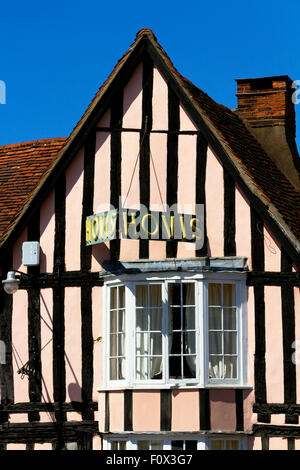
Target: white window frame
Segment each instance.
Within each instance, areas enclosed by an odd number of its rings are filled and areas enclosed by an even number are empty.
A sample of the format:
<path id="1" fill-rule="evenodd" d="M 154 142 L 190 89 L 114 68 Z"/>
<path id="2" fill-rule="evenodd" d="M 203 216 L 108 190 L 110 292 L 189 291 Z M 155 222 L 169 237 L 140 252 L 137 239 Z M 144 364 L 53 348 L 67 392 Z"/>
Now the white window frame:
<path id="1" fill-rule="evenodd" d="M 230 279 L 206 279 L 204 283 L 204 303 L 203 301 L 204 309 L 203 308 L 204 316 L 204 329 L 205 343 L 206 343 L 204 352 L 205 356 L 204 363 L 205 383 L 218 385 L 222 384 L 239 385 L 243 376 L 243 371 L 244 367 L 243 360 L 243 338 L 246 338 L 243 334 L 243 324 L 246 323 L 243 319 L 242 288 L 236 281 L 234 282 Z M 223 284 L 234 284 L 236 288 L 237 322 L 237 334 L 238 338 L 237 351 L 237 379 L 229 378 L 209 378 L 209 346 L 208 331 L 209 333 L 208 324 L 208 287 L 210 283 Z"/>
<path id="2" fill-rule="evenodd" d="M 178 440 L 183 441 L 192 440 L 197 441 L 197 450 L 211 450 L 211 440 L 220 440 L 224 441 L 229 440 L 238 440 L 238 450 L 248 450 L 248 440 L 247 436 L 222 434 L 206 436 L 208 435 L 189 435 L 191 436 L 183 435 L 157 435 L 146 434 L 136 435 L 138 434 L 128 435 L 125 434 L 121 435 L 114 434 L 109 436 L 103 435 L 103 450 L 111 450 L 111 445 L 113 441 L 126 441 L 126 450 L 137 450 L 137 441 L 145 440 L 152 441 L 163 441 L 163 450 L 172 450 L 172 441 Z M 189 453 L 189 450 L 183 449 L 183 452 Z"/>
<path id="3" fill-rule="evenodd" d="M 247 304 L 246 277 L 245 273 L 234 272 L 184 273 L 175 273 L 170 272 L 161 274 L 123 275 L 107 279 L 103 286 L 103 363 L 102 367 L 103 373 L 103 384 L 101 389 L 147 388 L 194 387 L 224 388 L 241 387 L 247 386 Z M 136 284 L 161 283 L 163 286 L 162 291 L 163 301 L 166 300 L 168 283 L 183 282 L 195 282 L 196 336 L 196 379 L 182 379 L 178 380 L 172 379 L 167 380 L 168 366 L 168 355 L 165 349 L 166 341 L 163 341 L 163 374 L 162 379 L 155 379 L 136 381 L 135 376 L 135 288 Z M 236 285 L 238 329 L 238 379 L 215 379 L 209 378 L 208 321 L 208 282 L 213 282 L 226 284 L 231 283 Z M 125 285 L 125 319 L 126 331 L 125 335 L 126 377 L 121 380 L 109 380 L 109 289 L 119 285 Z M 166 302 L 163 302 L 164 333 L 167 329 L 167 321 Z"/>

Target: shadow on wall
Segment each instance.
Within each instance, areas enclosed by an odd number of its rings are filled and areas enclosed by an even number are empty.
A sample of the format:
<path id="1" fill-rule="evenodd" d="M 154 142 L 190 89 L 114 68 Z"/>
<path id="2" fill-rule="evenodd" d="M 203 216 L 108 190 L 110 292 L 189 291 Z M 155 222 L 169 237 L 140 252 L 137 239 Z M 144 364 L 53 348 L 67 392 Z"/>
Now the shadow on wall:
<path id="1" fill-rule="evenodd" d="M 78 383 L 70 383 L 68 386 L 68 394 L 71 402 L 73 406 L 75 411 L 80 411 L 81 409 L 80 404 L 82 401 L 82 392 L 81 388 Z"/>
<path id="2" fill-rule="evenodd" d="M 111 259 L 109 245 L 109 241 L 108 243 L 104 243 L 93 245 L 92 250 L 92 255 L 98 264 L 102 265 L 104 261 L 110 260 Z"/>
<path id="3" fill-rule="evenodd" d="M 254 438 L 255 440 L 254 436 L 250 436 L 249 438 L 248 436 L 248 450 L 253 450 L 254 448 Z"/>

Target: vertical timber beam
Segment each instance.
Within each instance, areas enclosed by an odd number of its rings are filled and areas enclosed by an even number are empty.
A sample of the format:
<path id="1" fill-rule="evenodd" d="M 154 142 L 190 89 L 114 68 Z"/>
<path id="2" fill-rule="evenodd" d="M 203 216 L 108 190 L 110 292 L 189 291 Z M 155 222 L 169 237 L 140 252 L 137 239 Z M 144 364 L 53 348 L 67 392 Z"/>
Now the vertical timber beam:
<path id="1" fill-rule="evenodd" d="M 167 204 L 170 208 L 178 203 L 178 135 L 176 132 L 168 133 L 167 142 Z M 180 127 L 179 98 L 168 85 L 168 123 L 169 131 L 179 131 Z M 175 240 L 166 242 L 166 258 L 177 258 L 177 252 L 178 242 Z"/>
<path id="2" fill-rule="evenodd" d="M 30 372 L 29 377 L 29 394 L 30 402 L 35 402 L 40 403 L 42 396 L 41 353 L 41 333 L 40 310 L 40 288 L 33 286 L 28 289 L 28 340 Z M 28 241 L 40 241 L 40 213 L 38 209 L 33 215 L 28 226 Z M 39 275 L 40 271 L 40 266 L 28 266 L 28 274 L 33 276 L 33 282 L 35 277 Z M 38 411 L 30 411 L 28 414 L 28 418 L 29 422 L 40 420 L 40 416 Z"/>
<path id="3" fill-rule="evenodd" d="M 92 401 L 93 377 L 93 343 L 92 320 L 92 286 L 83 286 L 81 289 L 81 317 L 82 359 L 82 400 L 86 407 L 82 413 L 82 420 L 94 420 L 94 412 L 88 409 L 88 403 Z M 93 214 L 94 180 L 95 150 L 96 150 L 96 132 L 92 130 L 84 146 L 84 171 L 83 190 L 82 213 L 81 238 L 81 272 L 89 272 L 91 268 L 91 264 L 92 246 L 86 246 L 85 237 L 85 221 L 87 216 Z"/>
<path id="4" fill-rule="evenodd" d="M 54 253 L 54 271 L 59 285 L 53 288 L 53 377 L 54 399 L 59 405 L 59 409 L 55 413 L 57 433 L 57 438 L 56 445 L 57 449 L 62 449 L 64 445 L 63 438 L 63 424 L 66 419 L 66 415 L 62 408 L 66 398 L 66 382 L 65 359 L 65 343 L 64 334 L 65 330 L 64 317 L 64 288 L 61 284 L 61 276 L 65 269 L 65 229 L 66 207 L 66 185 L 65 174 L 63 174 L 57 183 L 55 189 L 55 230 Z"/>
<path id="5" fill-rule="evenodd" d="M 150 205 L 150 132 L 152 128 L 152 106 L 153 84 L 153 61 L 146 55 L 143 62 L 143 87 L 142 110 L 142 131 L 140 135 L 140 164 L 139 168 L 140 194 L 140 203 L 149 209 Z M 149 257 L 149 240 L 145 239 L 141 239 L 139 243 L 139 256 L 141 259 L 145 259 Z"/>

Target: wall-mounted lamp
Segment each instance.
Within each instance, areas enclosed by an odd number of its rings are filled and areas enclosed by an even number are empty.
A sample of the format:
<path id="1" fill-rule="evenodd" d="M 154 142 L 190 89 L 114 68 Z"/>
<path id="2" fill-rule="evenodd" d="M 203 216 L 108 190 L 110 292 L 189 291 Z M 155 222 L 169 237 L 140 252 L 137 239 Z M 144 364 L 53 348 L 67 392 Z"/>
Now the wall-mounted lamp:
<path id="1" fill-rule="evenodd" d="M 14 273 L 18 273 L 32 279 L 33 277 L 32 275 L 16 270 L 12 270 L 7 273 L 7 277 L 6 279 L 2 281 L 3 287 L 6 293 L 9 294 L 13 294 L 18 291 L 20 281 L 20 277 L 16 278 Z"/>
<path id="2" fill-rule="evenodd" d="M 7 277 L 6 279 L 2 281 L 3 287 L 6 293 L 9 294 L 13 294 L 17 291 L 19 287 L 20 279 L 19 279 L 15 277 L 15 273 L 14 271 L 10 271 L 7 273 Z"/>

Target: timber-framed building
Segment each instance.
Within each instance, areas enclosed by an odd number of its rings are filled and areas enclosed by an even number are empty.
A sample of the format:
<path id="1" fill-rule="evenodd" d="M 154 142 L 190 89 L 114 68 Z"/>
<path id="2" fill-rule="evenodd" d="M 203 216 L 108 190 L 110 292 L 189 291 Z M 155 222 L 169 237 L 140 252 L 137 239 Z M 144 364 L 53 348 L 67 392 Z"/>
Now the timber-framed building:
<path id="1" fill-rule="evenodd" d="M 69 137 L 0 146 L 0 264 L 2 281 L 13 271 L 20 284 L 13 296 L 0 289 L 1 391 L 0 424 L 0 449 L 116 449 L 199 449 L 300 449 L 300 365 L 299 361 L 300 321 L 300 226 L 299 157 L 295 142 L 295 118 L 292 81 L 287 75 L 263 78 L 237 79 L 237 109 L 231 110 L 217 103 L 178 72 L 150 29 L 143 29 L 102 86 Z M 37 262 L 28 262 L 25 247 L 38 246 Z"/>

